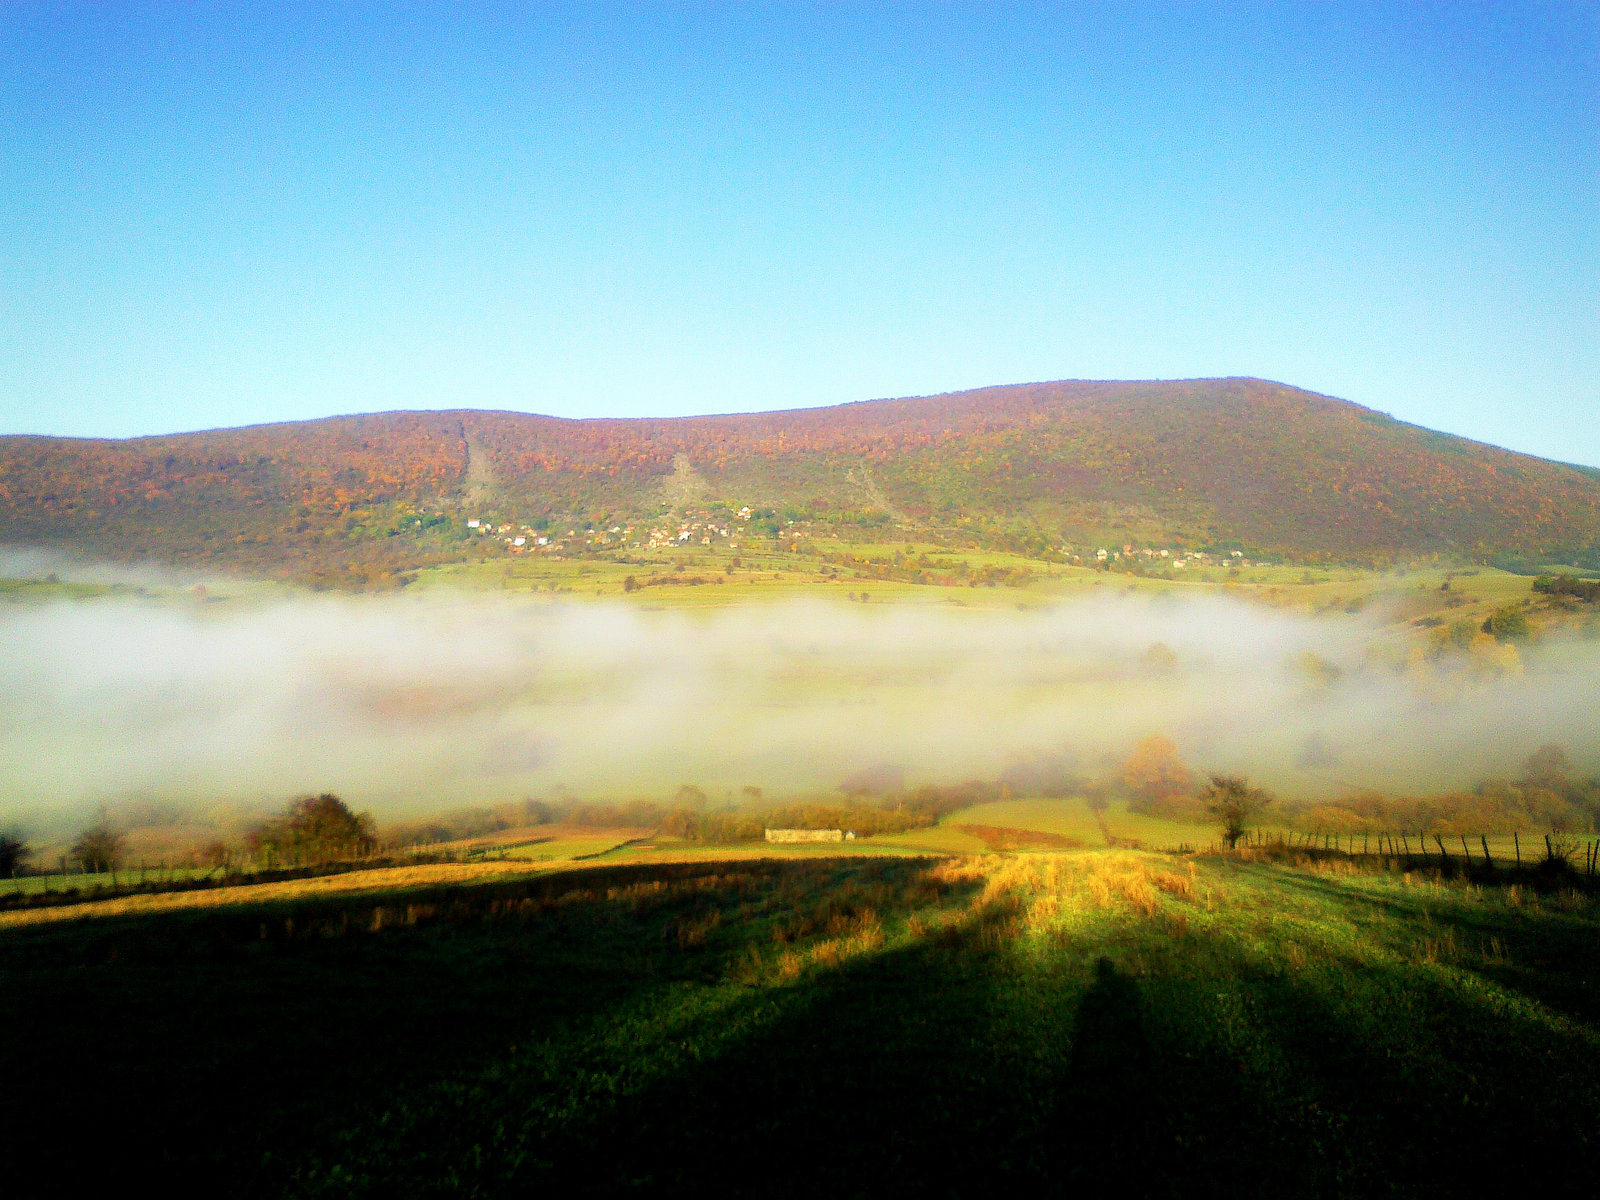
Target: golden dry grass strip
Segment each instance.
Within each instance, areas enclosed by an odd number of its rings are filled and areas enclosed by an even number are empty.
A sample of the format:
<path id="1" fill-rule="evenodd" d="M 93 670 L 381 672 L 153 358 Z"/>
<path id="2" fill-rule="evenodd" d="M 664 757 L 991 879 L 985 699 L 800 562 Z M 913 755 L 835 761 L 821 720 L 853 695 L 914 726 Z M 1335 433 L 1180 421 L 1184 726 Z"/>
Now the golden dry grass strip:
<path id="1" fill-rule="evenodd" d="M 425 864 L 403 867 L 385 867 L 334 875 L 257 884 L 126 896 L 0 913 L 0 929 L 85 919 L 238 906 L 458 883 L 480 882 L 550 872 L 555 865 L 572 870 L 572 865 L 509 861 L 487 863 Z"/>

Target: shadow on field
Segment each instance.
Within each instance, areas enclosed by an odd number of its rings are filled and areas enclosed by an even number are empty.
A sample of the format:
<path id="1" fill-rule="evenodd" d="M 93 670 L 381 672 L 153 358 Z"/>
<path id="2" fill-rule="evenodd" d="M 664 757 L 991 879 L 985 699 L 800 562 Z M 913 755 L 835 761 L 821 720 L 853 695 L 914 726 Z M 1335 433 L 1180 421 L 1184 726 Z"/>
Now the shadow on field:
<path id="1" fill-rule="evenodd" d="M 0 1026 L 7 1030 L 7 1084 L 0 1092 L 0 1124 L 11 1195 L 56 1194 L 68 1173 L 83 1188 L 145 1172 L 164 1179 L 199 1178 L 227 1193 L 275 1194 L 290 1186 L 343 1190 L 350 1160 L 357 1177 L 388 1177 L 367 1153 L 384 1138 L 356 1133 L 381 1120 L 404 1128 L 443 1112 L 460 1126 L 448 1141 L 470 1157 L 503 1116 L 465 1103 L 476 1080 L 503 1091 L 527 1084 L 523 1114 L 530 1128 L 561 1130 L 575 1079 L 610 1048 L 621 1077 L 671 1074 L 672 1055 L 649 1056 L 665 1042 L 692 1043 L 714 1029 L 722 1041 L 755 1022 L 774 1019 L 807 995 L 805 988 L 781 988 L 774 999 L 726 980 L 742 952 L 802 910 L 825 923 L 848 920 L 852 888 L 869 887 L 888 917 L 898 888 L 910 904 L 959 903 L 975 884 L 927 889 L 925 860 L 809 860 L 610 868 L 501 884 L 434 888 L 14 928 L 0 933 Z M 442 1182 L 468 1168 L 428 1152 L 428 1176 Z M 578 1115 L 604 1117 L 609 1101 L 579 1095 Z M 476 1172 L 490 1180 L 517 1163 L 500 1162 Z"/>
<path id="2" fill-rule="evenodd" d="M 1600 1022 L 1600 953 L 1592 921 L 1572 919 L 1563 909 L 1561 894 L 1542 896 L 1520 888 L 1517 908 L 1504 903 L 1509 890 L 1483 886 L 1472 901 L 1455 885 L 1432 890 L 1427 882 L 1417 884 L 1411 896 L 1377 895 L 1350 885 L 1345 879 L 1277 869 L 1273 873 L 1274 886 L 1340 907 L 1358 921 L 1371 912 L 1433 927 L 1434 956 L 1442 953 L 1446 963 L 1482 977 L 1574 1019 L 1589 1023 Z"/>
<path id="3" fill-rule="evenodd" d="M 1080 890 L 1062 920 L 1033 922 L 1027 870 L 903 858 L 626 866 L 494 884 L 6 931 L 0 938 L 0 1018 L 15 1031 L 0 1116 L 14 1195 L 51 1194 L 157 1176 L 173 1189 L 268 1195 L 440 1194 L 986 1196 L 1016 1188 L 1043 1195 L 1429 1195 L 1530 1178 L 1569 1162 L 1575 1183 L 1600 1129 L 1600 1081 L 1593 1028 L 1439 962 L 1357 954 L 1315 925 L 1275 933 L 1274 912 L 1248 908 L 1255 926 L 1221 921 L 1206 879 L 1162 874 L 1170 889 L 1138 905 Z M 1318 877 L 1273 878 L 1358 918 L 1366 898 Z M 1539 928 L 1512 914 L 1498 926 L 1509 962 L 1526 962 Z M 1053 883 L 1066 895 L 1094 868 L 1062 863 Z"/>
<path id="4" fill-rule="evenodd" d="M 1070 1139 L 1094 1128 L 1103 1128 L 1113 1135 L 1142 1121 L 1149 1110 L 1150 1048 L 1144 1025 L 1141 994 L 1135 979 L 1119 971 L 1110 959 L 1103 956 L 1096 961 L 1096 979 L 1079 1004 L 1068 1070 L 1068 1092 L 1079 1100 L 1066 1134 Z"/>

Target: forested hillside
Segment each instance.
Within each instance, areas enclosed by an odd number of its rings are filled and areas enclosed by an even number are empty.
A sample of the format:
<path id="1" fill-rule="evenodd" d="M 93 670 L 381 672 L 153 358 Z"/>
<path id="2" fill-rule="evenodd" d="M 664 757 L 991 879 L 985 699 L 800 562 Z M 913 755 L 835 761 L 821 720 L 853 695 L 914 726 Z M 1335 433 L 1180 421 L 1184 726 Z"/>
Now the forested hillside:
<path id="1" fill-rule="evenodd" d="M 506 412 L 391 413 L 120 441 L 0 437 L 0 542 L 65 546 L 95 555 L 291 575 L 383 573 L 486 550 L 463 535 L 468 517 L 537 524 L 609 524 L 722 501 L 846 529 L 906 527 L 954 540 L 1023 542 L 1041 546 L 1127 541 L 1200 546 L 1231 544 L 1298 559 L 1378 562 L 1415 553 L 1587 561 L 1600 554 L 1600 479 L 1593 473 L 1410 426 L 1354 404 L 1255 379 L 1150 383 L 1044 383 L 778 413 L 671 419 L 569 420 Z"/>

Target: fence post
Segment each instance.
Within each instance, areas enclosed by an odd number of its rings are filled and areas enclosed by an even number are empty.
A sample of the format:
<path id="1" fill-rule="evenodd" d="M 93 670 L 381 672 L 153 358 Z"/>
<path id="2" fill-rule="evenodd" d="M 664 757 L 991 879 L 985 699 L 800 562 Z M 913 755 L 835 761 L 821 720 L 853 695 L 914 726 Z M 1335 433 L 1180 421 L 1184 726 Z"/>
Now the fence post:
<path id="1" fill-rule="evenodd" d="M 1493 865 L 1489 849 L 1487 844 L 1486 835 L 1480 835 L 1480 839 L 1484 853 L 1486 866 L 1492 869 Z"/>
<path id="2" fill-rule="evenodd" d="M 1547 860 L 1551 861 L 1555 858 L 1550 836 L 1547 832 L 1544 836 L 1547 848 Z"/>
<path id="3" fill-rule="evenodd" d="M 1514 829 L 1513 833 L 1515 858 L 1516 866 L 1520 869 L 1521 864 L 1520 851 L 1520 843 L 1518 833 Z"/>
<path id="4" fill-rule="evenodd" d="M 1470 852 L 1467 841 L 1463 833 L 1460 837 L 1463 847 L 1464 857 L 1470 866 Z"/>
<path id="5" fill-rule="evenodd" d="M 1441 852 L 1442 859 L 1448 864 L 1449 858 L 1448 852 L 1440 836 L 1435 834 L 1435 840 Z"/>

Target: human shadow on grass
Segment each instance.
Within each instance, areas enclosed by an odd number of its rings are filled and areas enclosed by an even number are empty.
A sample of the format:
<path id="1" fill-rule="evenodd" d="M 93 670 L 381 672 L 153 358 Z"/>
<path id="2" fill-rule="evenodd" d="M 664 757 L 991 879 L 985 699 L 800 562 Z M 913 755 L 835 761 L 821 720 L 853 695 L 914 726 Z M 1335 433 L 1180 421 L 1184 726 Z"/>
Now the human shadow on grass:
<path id="1" fill-rule="evenodd" d="M 904 891 L 880 907 L 886 922 L 915 909 L 919 863 L 843 860 L 844 864 L 709 864 L 691 869 L 629 868 L 502 888 L 442 889 L 418 925 L 372 932 L 354 919 L 373 904 L 289 906 L 222 927 L 186 921 L 0 942 L 0 970 L 16 966 L 0 1008 L 44 1033 L 17 1051 L 36 1109 L 21 1133 L 99 1129 L 124 1161 L 150 1162 L 182 1130 L 160 1173 L 222 1180 L 230 1193 L 523 1192 L 812 1195 L 990 1195 L 998 1186 L 1061 1194 L 1413 1194 L 1486 1176 L 1497 1161 L 1563 1161 L 1586 1150 L 1600 1125 L 1589 1043 L 1408 967 L 1283 972 L 1231 937 L 1194 925 L 1180 942 L 1129 913 L 1083 943 L 1020 953 L 1005 911 L 976 905 L 971 881 L 943 894 L 960 918 L 777 985 L 738 983 L 740 964 L 757 944 L 770 956 L 785 905 L 837 905 L 843 889 L 878 881 Z M 258 919 L 295 920 L 293 937 L 261 942 Z M 1218 999 L 1238 987 L 1250 998 L 1241 1016 Z M 682 885 L 651 900 L 660 879 Z"/>
<path id="2" fill-rule="evenodd" d="M 296 1178 L 309 1190 L 375 1192 L 395 1186 L 508 1194 L 544 1189 L 572 1195 L 725 1191 L 748 1195 L 989 1195 L 998 1187 L 1077 1195 L 1132 1188 L 1142 1195 L 1275 1195 L 1421 1194 L 1491 1176 L 1497 1162 L 1559 1161 L 1562 1144 L 1582 1148 L 1595 1107 L 1581 1043 L 1402 968 L 1298 975 L 1277 970 L 1229 936 L 1191 932 L 1179 957 L 1164 959 L 1150 947 L 1154 926 L 1127 916 L 1104 939 L 1140 953 L 1140 967 L 1052 960 L 1025 962 L 994 936 L 1005 922 L 980 910 L 956 925 L 773 988 L 762 987 L 649 1032 L 650 1043 L 611 1043 L 602 1056 L 472 1067 L 426 1091 L 384 1141 L 347 1143 L 358 1159 Z M 1242 1018 L 1219 999 L 1241 985 L 1249 1000 Z M 1555 1094 L 1529 1096 L 1542 1077 Z"/>
<path id="3" fill-rule="evenodd" d="M 1208 1015 L 1215 990 L 1191 973 L 1146 965 L 1138 975 L 1103 956 L 1096 961 L 1095 980 L 1078 1005 L 1070 1059 L 1060 1082 L 1058 1159 L 1050 1174 L 1075 1195 L 1113 1194 L 1133 1190 L 1142 1196 L 1269 1195 L 1321 1195 L 1342 1172 L 1323 1161 L 1308 1161 L 1299 1151 L 1309 1130 L 1302 1113 L 1255 1087 Z"/>
<path id="4" fill-rule="evenodd" d="M 542 1144 L 514 1176 L 489 1187 L 594 1196 L 635 1189 L 670 1195 L 724 1190 L 743 1195 L 986 1195 L 1012 1187 L 1055 1196 L 1138 1182 L 1139 1194 L 1196 1195 L 1208 1190 L 1195 1176 L 1196 1161 L 1228 1165 L 1229 1188 L 1266 1192 L 1270 1173 L 1255 1162 L 1232 1163 L 1233 1135 L 1251 1105 L 1233 1081 L 1234 1065 L 1202 1046 L 1183 1054 L 1158 1052 L 1149 1041 L 1140 983 L 1103 956 L 1090 973 L 1069 964 L 1020 964 L 1008 948 L 993 947 L 981 913 L 953 939 L 929 939 L 863 958 L 797 986 L 775 1011 L 707 1059 L 690 1061 Z"/>

